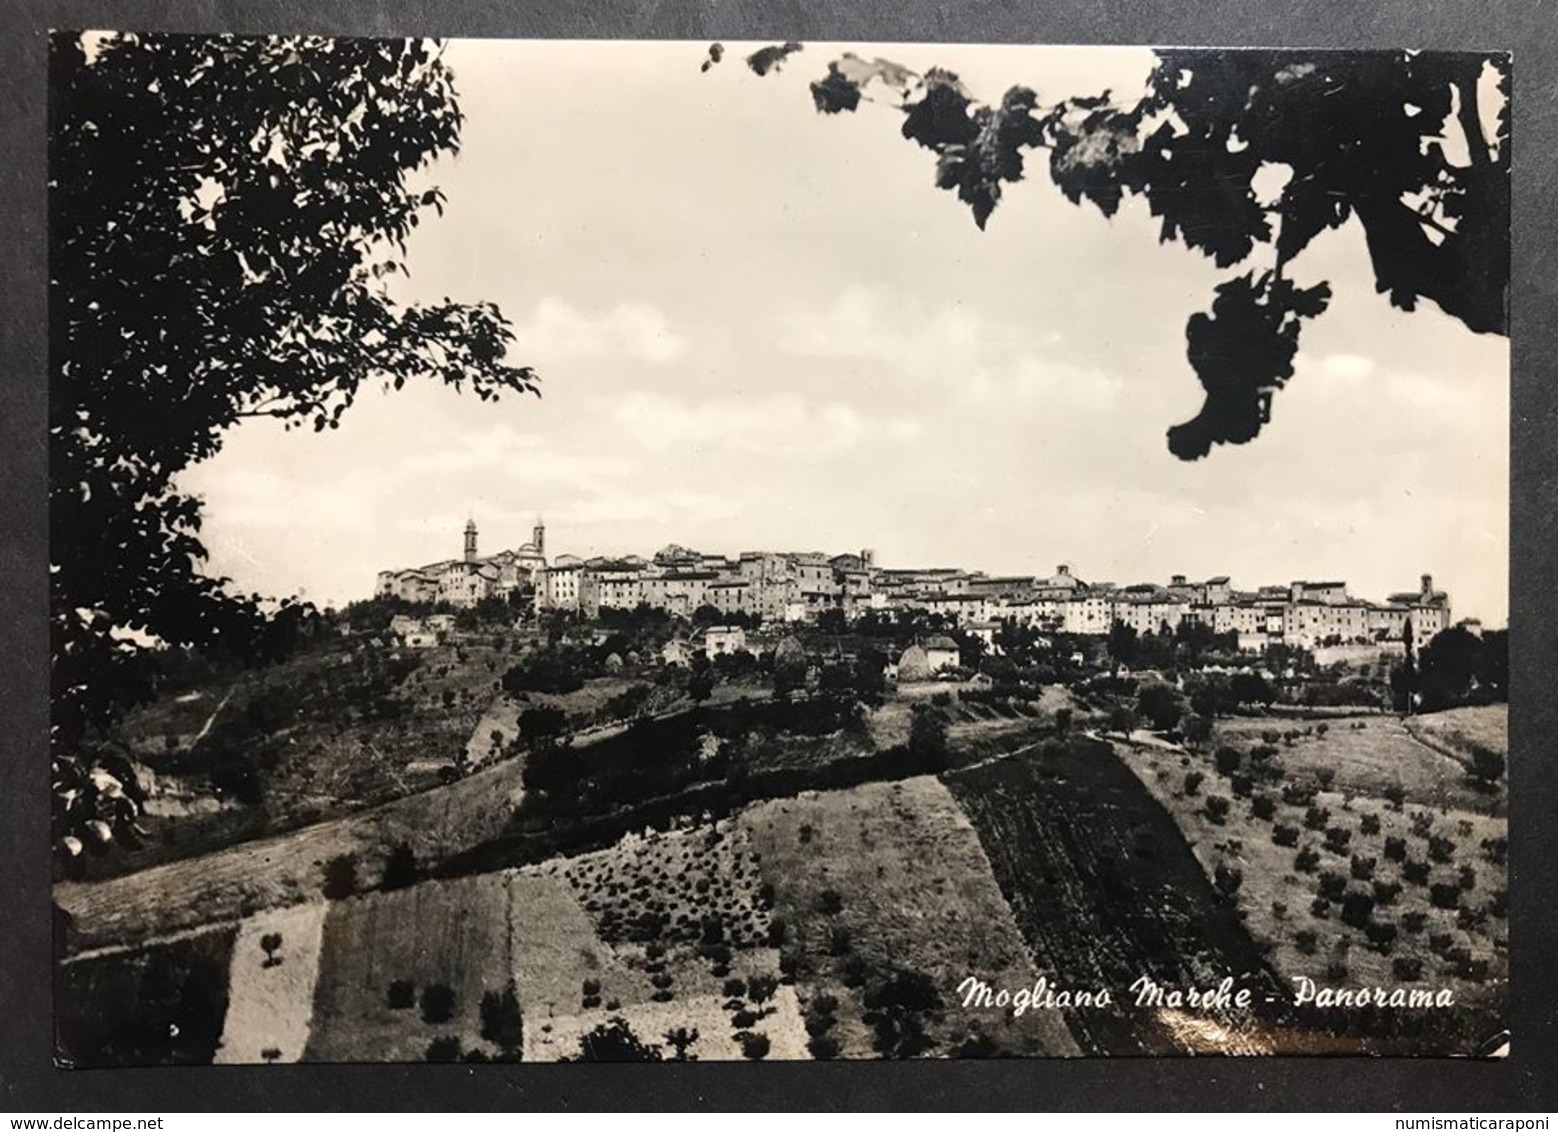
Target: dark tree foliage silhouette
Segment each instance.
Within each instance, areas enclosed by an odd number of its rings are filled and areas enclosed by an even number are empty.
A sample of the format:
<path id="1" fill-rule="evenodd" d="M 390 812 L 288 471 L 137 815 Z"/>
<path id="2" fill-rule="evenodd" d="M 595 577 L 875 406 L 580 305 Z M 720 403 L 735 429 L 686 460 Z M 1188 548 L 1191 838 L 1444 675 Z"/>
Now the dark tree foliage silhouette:
<path id="1" fill-rule="evenodd" d="M 430 377 L 489 400 L 506 391 L 537 391 L 535 374 L 505 361 L 512 330 L 491 304 L 401 305 L 387 288 L 404 266 L 405 241 L 428 210 L 443 211 L 443 195 L 412 179 L 436 157 L 456 151 L 462 118 L 439 44 L 428 41 L 117 34 L 89 45 L 75 33 L 57 33 L 50 39 L 49 176 L 51 622 L 54 762 L 58 845 L 79 852 L 81 824 L 125 825 L 133 807 L 100 803 L 86 742 L 134 689 L 148 639 L 259 663 L 285 653 L 309 611 L 298 603 L 237 596 L 202 570 L 201 501 L 178 488 L 179 473 L 218 452 L 226 429 L 245 418 L 276 417 L 290 427 L 334 428 L 366 382 L 395 388 Z"/>
<path id="2" fill-rule="evenodd" d="M 1269 419 L 1272 395 L 1290 380 L 1302 323 L 1323 313 L 1331 295 L 1327 282 L 1300 288 L 1285 276 L 1289 265 L 1319 234 L 1356 216 L 1363 228 L 1378 290 L 1404 311 L 1429 298 L 1474 332 L 1506 334 L 1510 253 L 1510 60 L 1508 54 L 1160 50 L 1141 99 L 1120 102 L 1108 92 L 1041 105 L 1033 89 L 1013 86 L 996 104 L 981 104 L 951 71 L 934 68 L 921 75 L 893 62 L 844 53 L 810 89 L 822 114 L 854 112 L 862 101 L 883 102 L 902 112 L 902 136 L 936 154 L 935 185 L 958 196 L 983 231 L 1008 185 L 1023 180 L 1029 151 L 1047 151 L 1050 178 L 1069 200 L 1114 216 L 1127 196 L 1144 197 L 1166 243 L 1177 241 L 1213 259 L 1219 268 L 1250 267 L 1217 287 L 1210 312 L 1193 315 L 1187 327 L 1187 356 L 1206 394 L 1197 416 L 1168 430 L 1168 449 L 1181 460 L 1201 459 L 1216 444 L 1249 442 Z M 1273 200 L 1263 200 L 1251 182 L 1266 166 L 1285 166 L 1292 175 Z M 1486 75 L 1498 86 L 1499 108 L 1489 122 L 1477 95 Z M 747 62 L 760 76 L 771 70 L 772 55 L 760 52 Z"/>
<path id="3" fill-rule="evenodd" d="M 644 1043 L 633 1031 L 624 1019 L 618 1016 L 614 1016 L 581 1037 L 579 1055 L 571 1060 L 586 1062 L 658 1062 L 664 1058 L 659 1047 Z"/>

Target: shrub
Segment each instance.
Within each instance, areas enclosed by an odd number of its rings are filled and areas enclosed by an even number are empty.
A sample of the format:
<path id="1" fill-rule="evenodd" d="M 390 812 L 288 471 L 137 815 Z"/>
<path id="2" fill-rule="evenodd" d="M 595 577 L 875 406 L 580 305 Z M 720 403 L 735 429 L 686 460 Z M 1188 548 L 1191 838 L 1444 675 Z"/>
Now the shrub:
<path id="1" fill-rule="evenodd" d="M 1418 886 L 1427 885 L 1430 872 L 1430 866 L 1428 862 L 1408 859 L 1402 862 L 1401 871 L 1404 882 Z"/>
<path id="2" fill-rule="evenodd" d="M 1213 795 L 1206 798 L 1204 806 L 1206 817 L 1215 824 L 1220 825 L 1225 824 L 1227 815 L 1230 809 L 1229 799 L 1220 795 Z"/>
<path id="3" fill-rule="evenodd" d="M 847 987 L 859 987 L 863 985 L 868 973 L 868 967 L 864 959 L 856 953 L 845 959 L 840 968 L 840 981 Z"/>
<path id="4" fill-rule="evenodd" d="M 454 1014 L 455 996 L 452 988 L 444 984 L 432 984 L 424 988 L 421 998 L 421 1015 L 423 1020 L 430 1024 L 441 1024 L 448 1021 Z"/>
<path id="5" fill-rule="evenodd" d="M 1467 953 L 1461 953 L 1452 957 L 1453 972 L 1457 977 L 1470 982 L 1479 983 L 1486 981 L 1489 969 L 1489 965 L 1487 959 L 1474 959 Z"/>
<path id="6" fill-rule="evenodd" d="M 401 843 L 393 849 L 386 861 L 383 874 L 382 887 L 387 890 L 401 889 L 414 885 L 418 877 L 418 869 L 414 852 L 408 844 Z"/>
<path id="7" fill-rule="evenodd" d="M 788 984 L 793 983 L 802 966 L 802 959 L 800 953 L 790 948 L 781 948 L 779 955 L 778 964 L 782 981 Z"/>
<path id="8" fill-rule="evenodd" d="M 1322 790 L 1329 790 L 1334 783 L 1335 777 L 1335 769 L 1327 766 L 1325 767 L 1320 767 L 1315 770 L 1315 778 L 1321 789 Z"/>
<path id="9" fill-rule="evenodd" d="M 1254 779 L 1251 775 L 1244 773 L 1236 773 L 1230 777 L 1230 790 L 1237 797 L 1249 797 L 1254 791 Z"/>
<path id="10" fill-rule="evenodd" d="M 322 893 L 327 900 L 343 900 L 355 894 L 358 886 L 355 856 L 344 854 L 329 859 L 324 868 Z"/>
<path id="11" fill-rule="evenodd" d="M 1285 804 L 1295 807 L 1306 807 L 1312 803 L 1316 795 L 1316 791 L 1312 786 L 1293 783 L 1287 783 L 1282 788 L 1282 798 Z"/>
<path id="12" fill-rule="evenodd" d="M 1281 901 L 1273 901 L 1271 907 L 1273 917 L 1278 920 L 1282 920 L 1286 918 L 1289 910 L 1287 904 Z"/>
<path id="13" fill-rule="evenodd" d="M 394 980 L 387 989 L 387 1003 L 389 1008 L 397 1010 L 410 1009 L 415 1003 L 415 990 L 414 983 L 408 980 Z"/>
<path id="14" fill-rule="evenodd" d="M 722 990 L 724 995 L 733 998 L 742 998 L 746 992 L 746 985 L 744 980 L 740 978 L 729 978 L 724 982 Z"/>
<path id="15" fill-rule="evenodd" d="M 1344 923 L 1357 928 L 1365 928 L 1369 925 L 1375 904 L 1372 893 L 1354 890 L 1346 892 L 1341 901 L 1341 918 Z"/>
<path id="16" fill-rule="evenodd" d="M 824 890 L 819 894 L 818 905 L 819 909 L 826 915 L 837 915 L 843 909 L 843 898 L 835 889 L 829 888 Z"/>
<path id="17" fill-rule="evenodd" d="M 810 1003 L 810 1010 L 819 1014 L 832 1015 L 837 1011 L 838 1000 L 833 996 L 823 991 L 814 996 Z"/>
<path id="18" fill-rule="evenodd" d="M 1383 953 L 1388 952 L 1397 937 L 1398 930 L 1395 924 L 1384 922 L 1371 922 L 1364 926 L 1365 934 L 1375 949 Z"/>
<path id="19" fill-rule="evenodd" d="M 1330 915 L 1331 902 L 1323 896 L 1316 896 L 1310 906 L 1311 914 L 1318 919 L 1328 919 Z"/>
<path id="20" fill-rule="evenodd" d="M 1326 850 L 1341 856 L 1347 852 L 1351 839 L 1351 831 L 1338 826 L 1326 828 L 1324 839 Z"/>
<path id="21" fill-rule="evenodd" d="M 1381 906 L 1394 905 L 1402 890 L 1402 886 L 1396 882 L 1387 882 L 1375 879 L 1372 886 L 1372 890 L 1377 904 Z"/>
<path id="22" fill-rule="evenodd" d="M 1463 865 L 1458 872 L 1458 883 L 1462 890 L 1469 891 L 1474 889 L 1476 881 L 1476 871 L 1469 865 Z"/>
<path id="23" fill-rule="evenodd" d="M 1183 785 L 1183 793 L 1188 796 L 1196 795 L 1206 776 L 1200 771 L 1190 771 L 1185 774 Z"/>
<path id="24" fill-rule="evenodd" d="M 809 1036 L 814 1038 L 825 1034 L 836 1025 L 836 1019 L 833 1015 L 817 1014 L 811 1014 L 806 1017 L 804 1026 Z"/>
<path id="25" fill-rule="evenodd" d="M 1410 820 L 1412 832 L 1420 838 L 1427 838 L 1432 834 L 1433 820 L 1433 815 L 1425 810 L 1413 814 Z"/>
<path id="26" fill-rule="evenodd" d="M 1273 826 L 1272 837 L 1274 844 L 1285 847 L 1292 847 L 1297 845 L 1299 838 L 1299 830 L 1292 826 L 1278 824 Z"/>
<path id="27" fill-rule="evenodd" d="M 1457 914 L 1457 927 L 1466 932 L 1472 932 L 1481 928 L 1485 925 L 1488 915 L 1487 910 L 1461 906 Z"/>
<path id="28" fill-rule="evenodd" d="M 776 948 L 781 947 L 785 942 L 787 934 L 787 924 L 782 918 L 774 918 L 769 925 L 767 933 L 768 946 Z"/>
<path id="29" fill-rule="evenodd" d="M 741 1046 L 743 1056 L 751 1060 L 763 1059 L 771 1049 L 770 1039 L 764 1033 L 743 1033 L 738 1035 L 738 1040 Z"/>
<path id="30" fill-rule="evenodd" d="M 1484 788 L 1491 788 L 1503 777 L 1506 767 L 1506 757 L 1498 752 L 1476 744 L 1472 750 L 1473 763 L 1472 774 Z"/>
<path id="31" fill-rule="evenodd" d="M 1218 891 L 1226 897 L 1232 898 L 1239 890 L 1242 884 L 1242 872 L 1239 868 L 1229 866 L 1223 863 L 1218 863 L 1214 870 L 1214 881 Z"/>
<path id="32" fill-rule="evenodd" d="M 1456 909 L 1459 905 L 1461 889 L 1459 885 L 1454 883 L 1435 883 L 1430 886 L 1430 899 L 1433 906 L 1444 909 Z"/>
<path id="33" fill-rule="evenodd" d="M 778 989 L 778 980 L 770 975 L 759 974 L 751 977 L 748 982 L 748 995 L 754 1003 L 761 1004 L 772 998 Z"/>
<path id="34" fill-rule="evenodd" d="M 1486 839 L 1481 842 L 1481 847 L 1484 859 L 1489 863 L 1498 866 L 1504 865 L 1507 860 L 1508 840 L 1504 837 Z"/>
<path id="35" fill-rule="evenodd" d="M 831 1035 L 823 1034 L 812 1037 L 807 1044 L 808 1051 L 815 1060 L 825 1061 L 837 1058 L 840 1052 L 840 1045 Z"/>
<path id="36" fill-rule="evenodd" d="M 840 926 L 833 926 L 829 932 L 827 952 L 831 956 L 840 957 L 849 953 L 852 948 L 851 934 L 847 928 Z"/>
<path id="37" fill-rule="evenodd" d="M 501 991 L 489 991 L 485 993 L 480 1004 L 481 1036 L 511 1056 L 517 1055 L 523 1044 L 523 1021 L 515 986 L 511 983 Z"/>
<path id="38" fill-rule="evenodd" d="M 461 1046 L 458 1038 L 451 1036 L 443 1036 L 434 1039 L 425 1050 L 425 1060 L 429 1062 L 438 1062 L 447 1063 L 459 1061 L 461 1052 Z"/>
<path id="39" fill-rule="evenodd" d="M 746 1030 L 753 1026 L 761 1019 L 761 1015 L 750 1009 L 742 1009 L 735 1012 L 732 1016 L 732 1025 L 741 1030 Z"/>
<path id="40" fill-rule="evenodd" d="M 1347 878 L 1337 872 L 1325 871 L 1320 874 L 1318 880 L 1318 890 L 1321 895 L 1332 901 L 1340 901 L 1345 893 L 1347 885 Z"/>
<path id="41" fill-rule="evenodd" d="M 1385 838 L 1383 849 L 1383 855 L 1388 860 L 1399 862 L 1406 859 L 1406 839 L 1396 836 L 1389 836 Z"/>
<path id="42" fill-rule="evenodd" d="M 1365 836 L 1374 836 L 1379 834 L 1381 830 L 1381 822 L 1378 814 L 1368 813 L 1361 816 L 1359 822 L 1359 832 Z"/>
<path id="43" fill-rule="evenodd" d="M 1454 856 L 1455 844 L 1452 839 L 1437 835 L 1429 837 L 1428 854 L 1430 860 L 1437 863 L 1448 863 L 1452 861 Z"/>
<path id="44" fill-rule="evenodd" d="M 1355 855 L 1351 858 L 1350 867 L 1350 872 L 1353 879 L 1362 880 L 1371 880 L 1374 876 L 1376 868 L 1376 858 Z"/>
<path id="45" fill-rule="evenodd" d="M 1239 770 L 1243 762 L 1243 753 L 1236 748 L 1229 746 L 1221 746 L 1214 752 L 1214 762 L 1217 772 L 1224 777 L 1229 777 Z"/>
<path id="46" fill-rule="evenodd" d="M 1315 955 L 1318 950 L 1318 936 L 1314 930 L 1304 929 L 1294 934 L 1294 943 L 1297 950 L 1303 955 Z"/>
<path id="47" fill-rule="evenodd" d="M 1256 794 L 1251 797 L 1251 812 L 1256 819 L 1268 821 L 1274 818 L 1276 810 L 1276 803 L 1270 796 L 1263 794 Z M 1297 830 L 1292 831 L 1296 839 Z"/>
<path id="48" fill-rule="evenodd" d="M 1392 972 L 1395 978 L 1403 982 L 1416 982 L 1421 980 L 1423 972 L 1423 964 L 1421 959 L 1416 957 L 1399 956 L 1392 960 Z"/>
<path id="49" fill-rule="evenodd" d="M 1401 926 L 1408 934 L 1420 934 L 1426 926 L 1427 920 L 1427 913 L 1422 911 L 1405 912 L 1401 917 Z"/>
<path id="50" fill-rule="evenodd" d="M 1486 907 L 1486 911 L 1490 914 L 1501 919 L 1507 919 L 1508 914 L 1507 889 L 1499 888 L 1492 891 L 1489 902 Z"/>
<path id="51" fill-rule="evenodd" d="M 1392 784 L 1384 789 L 1383 794 L 1394 810 L 1399 812 L 1404 804 L 1405 796 L 1404 787 L 1398 784 Z"/>
<path id="52" fill-rule="evenodd" d="M 1294 866 L 1297 871 L 1303 873 L 1314 873 L 1318 867 L 1320 858 L 1318 853 L 1312 846 L 1305 846 L 1295 856 Z"/>
<path id="53" fill-rule="evenodd" d="M 1320 807 L 1311 805 L 1305 813 L 1304 822 L 1306 828 L 1316 831 L 1326 828 L 1329 821 L 1330 815 L 1328 810 Z"/>

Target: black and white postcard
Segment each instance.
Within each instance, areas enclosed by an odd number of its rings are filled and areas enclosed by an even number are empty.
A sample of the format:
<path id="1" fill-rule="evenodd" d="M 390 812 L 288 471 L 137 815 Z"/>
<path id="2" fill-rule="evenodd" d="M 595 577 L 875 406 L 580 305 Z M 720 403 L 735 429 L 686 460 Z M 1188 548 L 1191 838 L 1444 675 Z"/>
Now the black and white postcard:
<path id="1" fill-rule="evenodd" d="M 1501 53 L 767 42 L 450 40 L 185 35 L 73 29 L 49 37 L 48 137 L 50 570 L 55 1060 L 74 1067 L 309 1062 L 718 1061 L 1338 1055 L 1496 1058 L 1509 1052 L 1508 791 L 1511 57 Z"/>

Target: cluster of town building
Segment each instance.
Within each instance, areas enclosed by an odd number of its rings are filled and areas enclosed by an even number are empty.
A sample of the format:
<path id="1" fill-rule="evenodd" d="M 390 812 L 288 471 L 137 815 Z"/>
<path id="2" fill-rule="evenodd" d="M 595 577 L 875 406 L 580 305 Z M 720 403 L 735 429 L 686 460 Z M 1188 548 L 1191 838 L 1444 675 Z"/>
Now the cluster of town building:
<path id="1" fill-rule="evenodd" d="M 943 614 L 963 630 L 991 641 L 1002 622 L 1010 619 L 1050 632 L 1104 635 L 1118 622 L 1142 633 L 1172 632 L 1186 622 L 1206 625 L 1218 634 L 1236 632 L 1241 649 L 1257 652 L 1276 642 L 1312 648 L 1340 645 L 1402 646 L 1407 634 L 1418 650 L 1451 623 L 1450 598 L 1424 574 L 1417 589 L 1374 601 L 1352 596 L 1343 581 L 1301 581 L 1236 591 L 1225 576 L 1195 582 L 1175 574 L 1167 584 L 1085 581 L 1063 564 L 1050 576 L 993 576 L 957 568 L 891 569 L 877 566 L 871 550 L 828 556 L 818 553 L 744 552 L 735 557 L 701 554 L 673 544 L 647 559 L 636 556 L 582 559 L 569 553 L 546 559 L 544 524 L 537 522 L 530 543 L 486 557 L 478 555 L 476 525 L 466 524 L 464 556 L 423 567 L 384 571 L 378 576 L 378 595 L 464 607 L 490 597 L 527 597 L 538 611 L 560 610 L 595 619 L 603 608 L 627 610 L 644 605 L 686 617 L 706 605 L 724 615 L 758 615 L 764 623 L 810 621 L 834 609 L 851 619 L 872 610 L 889 616 L 911 608 Z"/>

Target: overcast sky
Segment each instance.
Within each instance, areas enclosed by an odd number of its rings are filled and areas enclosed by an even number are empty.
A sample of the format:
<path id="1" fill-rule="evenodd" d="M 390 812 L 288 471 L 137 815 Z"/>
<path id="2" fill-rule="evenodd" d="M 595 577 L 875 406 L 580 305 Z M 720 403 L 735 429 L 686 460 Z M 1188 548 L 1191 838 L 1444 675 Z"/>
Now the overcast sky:
<path id="1" fill-rule="evenodd" d="M 182 481 L 206 499 L 211 568 L 248 590 L 339 602 L 371 594 L 377 570 L 457 556 L 467 516 L 473 516 L 486 553 L 523 542 L 543 514 L 551 553 L 649 553 L 671 541 L 710 551 L 874 548 L 882 566 L 955 565 L 995 572 L 1047 573 L 1064 560 L 1085 578 L 1129 582 L 1227 573 L 1243 588 L 1301 578 L 1344 578 L 1364 597 L 1412 587 L 1425 571 L 1451 593 L 1457 615 L 1507 618 L 1508 341 L 1471 333 L 1428 303 L 1406 315 L 1375 294 L 1360 229 L 1352 223 L 1317 240 L 1292 269 L 1298 282 L 1331 281 L 1332 309 L 1305 327 L 1296 374 L 1257 441 L 1187 464 L 1168 455 L 1164 430 L 1196 413 L 1203 394 L 1185 357 L 1184 325 L 1226 273 L 1182 247 L 1158 245 L 1156 224 L 1138 202 L 1111 219 L 1067 203 L 1032 159 L 1033 180 L 1010 188 L 983 235 L 952 195 L 933 188 L 933 157 L 899 137 L 899 114 L 881 105 L 826 119 L 814 112 L 806 86 L 842 48 L 811 44 L 779 74 L 758 80 L 734 56 L 702 75 L 703 45 L 463 41 L 448 47 L 466 120 L 461 153 L 432 171 L 449 198 L 443 219 L 429 217 L 410 244 L 408 299 L 496 300 L 520 332 L 511 358 L 542 373 L 544 395 L 486 404 L 435 386 L 363 395 L 336 433 L 288 432 L 259 420 L 230 432 L 224 451 Z M 1133 49 L 854 47 L 916 68 L 951 66 L 985 99 L 1020 81 L 1048 100 L 1104 90 L 1137 94 L 1152 59 Z"/>

